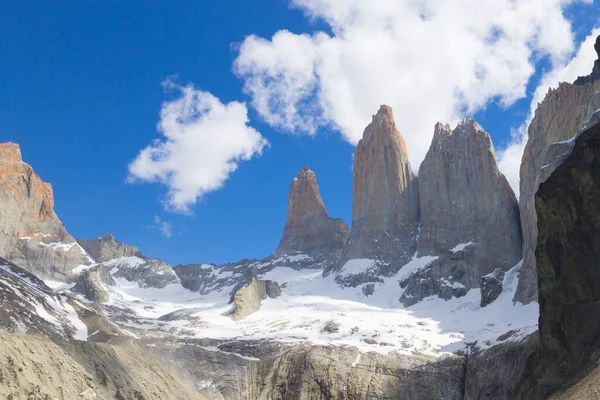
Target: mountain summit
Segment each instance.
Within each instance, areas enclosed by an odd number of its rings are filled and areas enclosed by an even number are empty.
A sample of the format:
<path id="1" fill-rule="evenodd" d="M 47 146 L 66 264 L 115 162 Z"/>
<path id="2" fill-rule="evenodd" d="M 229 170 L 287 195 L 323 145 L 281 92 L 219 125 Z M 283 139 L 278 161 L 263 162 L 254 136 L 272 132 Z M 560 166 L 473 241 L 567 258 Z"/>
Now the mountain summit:
<path id="1" fill-rule="evenodd" d="M 420 215 L 419 206 L 419 195 L 417 179 L 413 172 L 409 161 L 405 140 L 396 128 L 392 110 L 388 105 L 382 105 L 365 130 L 362 138 L 358 143 L 354 157 L 353 180 L 353 204 L 352 229 L 349 240 L 343 253 L 341 266 L 347 260 L 360 258 L 383 259 L 406 261 L 413 255 L 416 249 L 416 238 Z"/>
<path id="2" fill-rule="evenodd" d="M 316 175 L 311 169 L 305 166 L 292 181 L 288 198 L 286 220 L 282 237 L 275 254 L 277 256 L 298 253 L 313 255 L 321 255 L 326 254 L 334 256 L 338 254 L 345 244 L 349 234 L 349 230 L 346 224 L 340 219 L 333 219 L 329 217 L 319 191 Z"/>

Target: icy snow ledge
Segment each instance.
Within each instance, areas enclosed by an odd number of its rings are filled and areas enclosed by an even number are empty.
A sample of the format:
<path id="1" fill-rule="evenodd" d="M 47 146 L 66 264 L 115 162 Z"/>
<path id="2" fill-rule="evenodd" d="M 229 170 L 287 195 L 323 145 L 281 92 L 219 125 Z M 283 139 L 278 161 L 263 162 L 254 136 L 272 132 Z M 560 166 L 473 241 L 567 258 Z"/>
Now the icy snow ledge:
<path id="1" fill-rule="evenodd" d="M 462 251 L 467 247 L 472 245 L 475 244 L 473 241 L 469 241 L 469 242 L 456 245 L 455 247 L 450 250 L 454 253 L 456 253 Z"/>

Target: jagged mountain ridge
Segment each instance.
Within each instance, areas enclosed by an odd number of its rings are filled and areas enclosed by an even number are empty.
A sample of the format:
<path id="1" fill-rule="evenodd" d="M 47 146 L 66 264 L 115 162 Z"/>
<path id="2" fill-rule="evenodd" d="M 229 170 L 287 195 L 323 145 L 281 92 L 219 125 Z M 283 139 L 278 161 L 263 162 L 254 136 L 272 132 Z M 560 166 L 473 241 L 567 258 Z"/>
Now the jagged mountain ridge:
<path id="1" fill-rule="evenodd" d="M 171 267 L 162 260 L 147 258 L 135 247 L 123 244 L 110 235 L 78 243 L 91 264 L 82 266 L 62 284 L 65 296 L 89 307 L 90 311 L 114 325 L 118 332 L 108 333 L 83 316 L 79 318 L 89 330 L 87 340 L 113 340 L 124 335 L 133 338 L 161 358 L 181 363 L 180 377 L 194 386 L 216 374 L 217 379 L 201 386 L 201 393 L 214 398 L 281 398 L 279 388 L 285 382 L 297 382 L 286 389 L 291 398 L 321 399 L 320 395 L 313 395 L 315 387 L 322 387 L 320 382 L 304 383 L 308 377 L 300 370 L 291 366 L 304 361 L 313 363 L 320 372 L 334 364 L 318 362 L 326 354 L 339 361 L 332 374 L 345 374 L 358 385 L 351 393 L 350 397 L 383 391 L 397 397 L 422 398 L 423 393 L 453 393 L 458 397 L 466 379 L 464 357 L 453 353 L 465 350 L 471 341 L 480 340 L 479 349 L 486 349 L 512 343 L 516 346 L 535 329 L 535 307 L 528 307 L 522 316 L 512 312 L 513 329 L 507 333 L 505 325 L 496 319 L 510 307 L 511 292 L 506 290 L 491 306 L 490 312 L 479 307 L 481 296 L 476 289 L 448 303 L 443 300 L 405 311 L 398 301 L 402 293 L 397 276 L 389 279 L 382 275 L 370 294 L 365 293 L 364 286 L 351 288 L 339 284 L 336 273 L 323 276 L 323 272 L 335 266 L 348 229 L 326 215 L 313 172 L 305 168 L 291 185 L 289 198 L 293 230 L 287 222 L 283 235 L 293 232 L 294 241 L 284 241 L 286 250 L 261 260 L 246 260 L 222 266 L 194 265 Z M 243 301 L 244 291 L 238 289 L 254 279 L 280 284 L 282 293 L 280 297 L 261 299 L 258 306 L 251 300 L 253 312 L 234 319 L 230 317 L 236 305 L 229 300 L 237 296 Z M 314 251 L 314 235 L 330 245 L 325 246 L 334 256 Z M 186 352 L 203 358 L 206 368 L 200 371 L 196 367 L 198 360 L 182 356 L 178 360 L 172 355 Z M 405 275 L 427 265 L 427 259 L 417 259 L 408 269 L 398 268 Z M 512 269 L 504 280 L 504 288 L 515 288 L 517 269 Z M 379 365 L 393 365 L 400 378 L 393 378 L 380 371 Z M 301 224 L 307 215 L 310 222 L 315 218 L 328 228 L 312 230 L 312 224 Z M 341 382 L 332 381 L 325 390 L 336 392 L 344 389 Z M 499 392 L 512 389 L 514 380 L 506 378 Z M 298 199 L 309 199 L 308 203 L 296 208 Z M 421 372 L 405 376 L 406 372 L 416 368 Z M 439 379 L 441 371 L 448 371 L 444 379 Z M 246 371 L 241 375 L 232 375 L 232 371 Z M 432 315 L 442 326 L 431 323 Z M 356 365 L 364 372 L 356 376 Z M 471 321 L 467 327 L 457 321 Z"/>

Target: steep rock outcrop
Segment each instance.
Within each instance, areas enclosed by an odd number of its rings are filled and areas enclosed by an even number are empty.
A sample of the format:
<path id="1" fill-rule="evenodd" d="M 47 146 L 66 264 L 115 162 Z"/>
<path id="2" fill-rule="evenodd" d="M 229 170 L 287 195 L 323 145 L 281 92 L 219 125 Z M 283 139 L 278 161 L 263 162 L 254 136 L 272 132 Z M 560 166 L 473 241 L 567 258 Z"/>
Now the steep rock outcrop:
<path id="1" fill-rule="evenodd" d="M 465 383 L 465 400 L 477 400 L 481 399 L 492 400 L 504 400 L 515 399 L 521 377 L 526 370 L 528 359 L 536 352 L 538 341 L 537 332 L 520 341 L 516 342 L 506 342 L 495 346 L 483 351 L 476 351 L 470 354 L 467 359 Z"/>
<path id="2" fill-rule="evenodd" d="M 282 292 L 277 282 L 266 280 L 259 280 L 253 277 L 251 281 L 237 289 L 231 298 L 234 305 L 233 313 L 231 314 L 232 320 L 240 320 L 259 310 L 262 300 L 269 298 L 276 298 L 280 296 Z"/>
<path id="3" fill-rule="evenodd" d="M 498 268 L 489 274 L 482 276 L 480 282 L 480 287 L 481 299 L 480 306 L 485 307 L 490 304 L 497 299 L 502 292 L 503 288 L 503 281 L 505 276 L 505 272 Z"/>
<path id="4" fill-rule="evenodd" d="M 279 256 L 290 254 L 306 254 L 318 257 L 323 256 L 335 260 L 343 248 L 349 236 L 349 228 L 342 220 L 329 218 L 319 191 L 316 174 L 307 167 L 303 167 L 291 184 L 287 206 L 287 215 L 283 235 L 274 255 Z"/>
<path id="5" fill-rule="evenodd" d="M 145 258 L 141 253 L 137 247 L 131 246 L 116 240 L 115 239 L 112 234 L 108 233 L 103 236 L 87 240 L 78 239 L 77 241 L 82 248 L 98 263 L 105 262 L 114 259 L 125 257 L 134 257 Z"/>
<path id="6" fill-rule="evenodd" d="M 405 289 L 401 301 L 406 305 L 412 305 L 428 296 L 437 295 L 444 298 L 454 295 L 464 295 L 468 289 L 479 287 L 481 278 L 497 269 L 505 271 L 513 267 L 522 259 L 522 240 L 518 204 L 515 196 L 505 176 L 499 171 L 491 138 L 473 119 L 465 119 L 452 131 L 448 125 L 437 123 L 430 148 L 419 170 L 421 225 L 419 240 L 419 256 L 438 256 L 436 260 L 403 282 Z"/>
<path id="7" fill-rule="evenodd" d="M 528 129 L 528 139 L 523 155 L 520 172 L 520 199 L 519 203 L 523 232 L 523 253 L 524 259 L 518 288 L 515 294 L 515 301 L 526 303 L 537 300 L 537 283 L 535 263 L 535 253 L 537 235 L 537 217 L 535 207 L 535 194 L 539 186 L 553 171 L 558 164 L 555 152 L 549 151 L 553 144 L 570 140 L 582 129 L 592 114 L 600 108 L 600 86 L 599 61 L 596 61 L 594 67 L 596 72 L 587 77 L 579 78 L 575 84 L 561 83 L 557 89 L 551 89 L 535 111 L 535 115 Z M 598 51 L 598 39 L 596 48 Z"/>
<path id="8" fill-rule="evenodd" d="M 67 281 L 74 277 L 72 270 L 80 265 L 88 265 L 92 263 L 86 253 L 68 233 L 54 212 L 54 199 L 51 185 L 42 181 L 29 165 L 23 162 L 19 145 L 13 143 L 2 143 L 0 148 L 0 255 L 42 278 Z"/>
<path id="9" fill-rule="evenodd" d="M 537 354 L 527 369 L 519 395 L 520 399 L 544 399 L 554 392 L 568 388 L 594 368 L 600 359 L 600 321 L 597 317 L 600 312 L 600 270 L 597 263 L 600 258 L 600 139 L 600 124 L 596 124 L 579 135 L 574 141 L 574 148 L 566 160 L 559 165 L 545 182 L 541 183 L 535 197 L 538 233 L 535 255 L 538 279 L 540 312 L 539 325 L 540 344 Z"/>
<path id="10" fill-rule="evenodd" d="M 464 399 L 465 357 L 451 355 L 439 358 L 424 355 L 380 354 L 374 352 L 362 353 L 354 347 L 320 346 L 305 344 L 285 345 L 264 341 L 229 341 L 220 344 L 213 341 L 190 340 L 173 343 L 158 342 L 150 348 L 162 359 L 168 360 L 187 375 L 187 381 L 208 383 L 201 391 L 212 398 L 234 400 L 258 399 L 265 400 L 322 400 L 326 399 L 339 400 L 381 400 L 404 399 L 410 400 L 439 399 Z M 206 351 L 207 347 L 218 351 Z"/>
<path id="11" fill-rule="evenodd" d="M 140 288 L 163 288 L 170 284 L 176 284 L 181 283 L 173 268 L 163 260 L 155 258 L 150 259 L 135 257 L 126 257 L 103 263 L 111 268 L 111 276 L 115 278 L 123 278 L 131 282 L 136 282 Z"/>
<path id="12" fill-rule="evenodd" d="M 390 275 L 394 273 L 413 256 L 417 248 L 418 227 L 420 215 L 419 206 L 419 192 L 417 179 L 411 168 L 404 139 L 396 128 L 392 110 L 389 106 L 382 105 L 370 124 L 366 128 L 356 148 L 353 173 L 353 209 L 351 234 L 336 269 L 341 270 L 346 262 L 352 259 L 365 259 L 380 260 L 381 264 L 377 271 L 373 271 L 373 275 Z M 351 286 L 357 282 L 345 282 Z"/>
<path id="13" fill-rule="evenodd" d="M 115 285 L 115 281 L 110 274 L 110 268 L 104 265 L 98 265 L 85 271 L 78 277 L 75 285 L 71 290 L 75 292 L 83 294 L 87 300 L 100 304 L 104 303 L 109 300 L 109 296 L 106 287 L 111 285 Z"/>
<path id="14" fill-rule="evenodd" d="M 436 255 L 450 251 L 458 245 L 471 242 L 475 255 L 474 266 L 483 276 L 497 268 L 507 269 L 513 267 L 521 258 L 521 232 L 517 200 L 506 178 L 499 170 L 496 162 L 494 148 L 490 137 L 477 122 L 471 119 L 464 119 L 452 132 L 448 125 L 437 124 L 430 148 L 419 169 L 419 181 L 421 216 L 421 227 L 419 241 L 419 253 L 423 255 Z"/>

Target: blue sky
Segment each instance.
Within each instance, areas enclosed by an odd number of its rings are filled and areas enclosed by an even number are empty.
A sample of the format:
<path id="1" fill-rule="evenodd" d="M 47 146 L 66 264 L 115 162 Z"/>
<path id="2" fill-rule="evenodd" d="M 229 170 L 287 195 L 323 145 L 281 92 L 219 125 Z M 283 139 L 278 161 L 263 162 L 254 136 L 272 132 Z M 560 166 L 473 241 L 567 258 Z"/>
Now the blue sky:
<path id="1" fill-rule="evenodd" d="M 340 32 L 340 23 L 297 1 L 294 8 L 285 0 L 238 1 L 224 0 L 218 2 L 200 1 L 164 2 L 125 2 L 57 1 L 3 2 L 0 17 L 0 140 L 20 143 L 24 158 L 44 180 L 54 185 L 55 210 L 73 237 L 88 238 L 111 232 L 118 239 L 137 246 L 147 255 L 162 258 L 171 263 L 208 262 L 220 263 L 267 256 L 276 248 L 282 231 L 290 182 L 304 164 L 316 171 L 322 195 L 330 215 L 351 222 L 352 158 L 356 136 L 369 123 L 368 116 L 376 111 L 377 91 L 372 94 L 373 99 L 351 122 L 357 128 L 348 130 L 345 117 L 330 107 L 316 112 L 323 121 L 310 136 L 301 132 L 305 124 L 288 129 L 268 119 L 279 110 L 261 109 L 252 102 L 260 93 L 244 85 L 250 76 L 264 77 L 270 73 L 256 54 L 249 54 L 252 67 L 248 73 L 235 72 L 233 65 L 248 34 L 268 40 L 283 28 L 295 34 L 323 31 L 332 36 Z M 161 83 L 170 77 L 179 85 L 193 84 L 196 89 L 210 92 L 224 103 L 239 101 L 247 104 L 249 123 L 270 145 L 247 161 L 242 161 L 220 189 L 209 192 L 190 205 L 188 214 L 170 212 L 164 205 L 165 184 L 128 181 L 128 166 L 144 148 L 162 136 L 157 130 L 162 103 L 176 100 L 180 95 L 177 90 L 165 91 Z M 535 72 L 527 74 L 525 96 L 502 105 L 502 98 L 514 95 L 503 89 L 483 100 L 464 89 L 471 106 L 459 116 L 474 115 L 492 136 L 497 148 L 511 143 L 511 129 L 519 127 L 528 117 L 531 99 L 541 75 L 569 61 L 569 56 L 553 63 L 551 55 L 533 52 Z M 573 23 L 574 48 L 548 49 L 547 54 L 572 53 L 598 23 L 597 4 L 577 4 L 568 7 L 564 15 Z M 166 238 L 154 224 L 155 217 L 172 225 L 172 237 Z M 393 104 L 398 125 L 409 118 L 397 104 Z M 319 87 L 326 87 L 329 77 L 320 71 Z M 451 119 L 459 115 L 453 113 L 438 117 Z M 302 102 L 317 101 L 313 94 Z M 288 99 L 275 97 L 280 105 Z M 385 94 L 379 103 L 387 102 Z M 327 0 L 313 2 L 326 4 Z"/>

